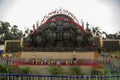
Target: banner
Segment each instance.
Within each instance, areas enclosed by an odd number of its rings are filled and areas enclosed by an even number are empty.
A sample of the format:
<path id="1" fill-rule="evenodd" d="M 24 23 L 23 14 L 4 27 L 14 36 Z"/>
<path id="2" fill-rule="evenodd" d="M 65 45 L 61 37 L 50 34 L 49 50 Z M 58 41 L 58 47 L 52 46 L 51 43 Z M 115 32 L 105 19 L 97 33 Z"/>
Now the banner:
<path id="1" fill-rule="evenodd" d="M 0 45 L 0 53 L 1 55 L 4 51 L 4 45 Z"/>

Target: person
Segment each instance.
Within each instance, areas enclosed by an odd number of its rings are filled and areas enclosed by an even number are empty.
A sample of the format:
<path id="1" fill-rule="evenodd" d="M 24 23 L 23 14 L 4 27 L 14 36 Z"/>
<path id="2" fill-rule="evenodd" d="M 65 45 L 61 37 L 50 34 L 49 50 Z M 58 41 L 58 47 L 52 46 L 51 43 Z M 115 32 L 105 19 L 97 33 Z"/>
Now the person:
<path id="1" fill-rule="evenodd" d="M 74 65 L 76 62 L 76 57 L 77 56 L 73 55 L 73 59 Z"/>
<path id="2" fill-rule="evenodd" d="M 35 59 L 35 55 L 33 54 L 32 58 Z"/>
<path id="3" fill-rule="evenodd" d="M 36 64 L 35 54 L 33 54 L 32 60 L 32 64 Z"/>
<path id="4" fill-rule="evenodd" d="M 41 59 L 37 59 L 37 64 L 41 64 Z"/>
<path id="5" fill-rule="evenodd" d="M 73 51 L 73 58 L 72 58 L 75 65 L 76 62 L 76 58 L 77 60 L 75 51 Z"/>
<path id="6" fill-rule="evenodd" d="M 57 60 L 56 63 L 56 65 L 60 65 L 61 61 L 60 63 L 60 60 Z"/>
<path id="7" fill-rule="evenodd" d="M 46 58 L 44 60 L 44 64 L 47 64 L 48 62 Z"/>

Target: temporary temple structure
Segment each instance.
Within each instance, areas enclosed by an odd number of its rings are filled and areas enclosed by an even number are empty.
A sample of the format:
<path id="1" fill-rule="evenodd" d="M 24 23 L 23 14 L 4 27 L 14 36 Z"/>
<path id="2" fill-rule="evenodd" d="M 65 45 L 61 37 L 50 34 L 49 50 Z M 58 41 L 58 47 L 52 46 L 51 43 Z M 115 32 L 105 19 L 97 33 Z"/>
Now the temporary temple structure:
<path id="1" fill-rule="evenodd" d="M 62 9 L 59 10 L 56 10 L 52 12 L 48 13 L 48 15 L 44 17 L 41 23 L 37 28 L 33 27 L 33 31 L 26 37 L 25 37 L 18 41 L 16 41 L 17 46 L 16 47 L 19 46 L 17 50 L 19 50 L 18 56 L 19 57 L 15 60 L 18 61 L 19 65 L 24 67 L 25 66 L 32 66 L 32 69 L 35 67 L 34 70 L 36 69 L 46 67 L 42 65 L 56 64 L 54 65 L 58 64 L 72 66 L 71 64 L 79 66 L 82 64 L 81 61 L 85 60 L 89 63 L 89 67 L 88 65 L 84 65 L 82 66 L 87 66 L 83 69 L 84 71 L 88 70 L 88 74 L 91 71 L 87 69 L 93 69 L 92 68 L 92 67 L 98 65 L 97 63 L 91 63 L 95 61 L 93 60 L 98 58 L 98 52 L 97 54 L 98 47 L 95 43 L 94 37 L 92 36 L 89 30 L 90 29 L 84 29 L 84 26 L 79 24 L 79 23 L 75 16 L 70 12 L 66 10 Z M 8 46 L 5 46 L 10 48 L 8 49 L 7 47 L 6 49 L 11 51 L 15 51 L 15 49 L 11 48 Z M 33 65 L 28 65 L 28 64 L 32 64 Z M 14 40 L 12 44 L 15 42 Z M 38 65 L 37 66 L 33 66 L 36 65 Z M 15 46 L 15 44 L 13 45 Z M 10 44 L 10 41 L 9 42 Z M 43 66 L 40 66 L 41 65 Z"/>
<path id="2" fill-rule="evenodd" d="M 34 48 L 37 49 L 37 47 L 39 51 L 58 51 L 56 50 L 63 51 L 74 51 L 72 50 L 84 51 L 93 50 L 93 48 L 95 49 L 93 37 L 85 28 L 84 30 L 84 26 L 80 25 L 78 22 L 78 21 L 74 15 L 68 11 L 63 10 L 59 9 L 61 10 L 54 11 L 50 13 L 48 13 L 49 15 L 44 17 L 43 21 L 42 21 L 40 26 L 36 29 L 34 28 L 35 30 L 31 33 L 29 35 L 25 40 L 24 38 L 23 45 L 24 43 L 23 48 L 24 46 L 23 50 L 27 49 L 28 47 L 29 49 L 30 51 L 30 48 Z"/>

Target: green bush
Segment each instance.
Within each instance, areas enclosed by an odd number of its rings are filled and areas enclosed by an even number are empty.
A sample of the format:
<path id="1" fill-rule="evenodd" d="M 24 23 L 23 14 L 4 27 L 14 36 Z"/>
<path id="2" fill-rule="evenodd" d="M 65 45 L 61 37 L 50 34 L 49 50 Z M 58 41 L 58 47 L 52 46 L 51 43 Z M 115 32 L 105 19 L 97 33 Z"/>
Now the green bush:
<path id="1" fill-rule="evenodd" d="M 27 74 L 31 73 L 31 71 L 29 67 L 24 67 L 26 68 L 22 68 L 22 72 L 23 74 Z"/>
<path id="2" fill-rule="evenodd" d="M 9 73 L 10 75 L 10 73 L 15 74 L 29 74 L 30 73 L 30 69 L 28 67 L 24 68 L 20 68 L 15 66 L 4 65 L 0 65 L 0 73 L 5 73 L 5 74 Z"/>
<path id="3" fill-rule="evenodd" d="M 115 54 L 117 54 L 120 59 L 120 51 L 116 51 Z"/>
<path id="4" fill-rule="evenodd" d="M 76 66 L 72 67 L 70 67 L 70 74 L 73 75 L 84 75 L 81 71 L 80 67 Z"/>
<path id="5" fill-rule="evenodd" d="M 63 70 L 61 66 L 57 66 L 51 65 L 50 67 L 49 65 L 49 70 L 50 74 L 55 75 L 59 75 L 63 73 Z"/>
<path id="6" fill-rule="evenodd" d="M 102 72 L 95 69 L 94 68 L 91 72 L 92 75 L 103 75 L 103 73 Z"/>

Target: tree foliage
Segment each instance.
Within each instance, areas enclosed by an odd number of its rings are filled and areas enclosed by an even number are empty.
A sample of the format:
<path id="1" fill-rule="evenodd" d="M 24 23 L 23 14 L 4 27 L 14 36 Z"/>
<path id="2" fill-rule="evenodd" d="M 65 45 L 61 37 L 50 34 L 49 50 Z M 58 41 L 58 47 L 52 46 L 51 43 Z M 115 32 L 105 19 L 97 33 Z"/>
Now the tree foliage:
<path id="1" fill-rule="evenodd" d="M 9 22 L 6 22 L 0 21 L 0 39 L 5 40 L 12 40 L 21 38 L 23 36 L 23 32 L 20 30 L 19 30 L 17 25 L 15 25 L 11 26 Z"/>

